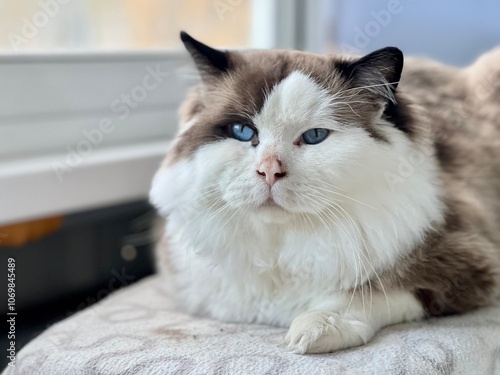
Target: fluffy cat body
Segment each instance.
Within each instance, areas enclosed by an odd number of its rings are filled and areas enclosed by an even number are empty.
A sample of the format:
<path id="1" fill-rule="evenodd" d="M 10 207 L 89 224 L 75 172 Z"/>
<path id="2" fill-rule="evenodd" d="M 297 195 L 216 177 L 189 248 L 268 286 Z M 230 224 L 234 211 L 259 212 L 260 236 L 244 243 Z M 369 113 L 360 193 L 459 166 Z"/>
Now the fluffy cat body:
<path id="1" fill-rule="evenodd" d="M 380 50 L 361 59 L 321 56 L 293 51 L 224 52 L 211 49 L 183 33 L 182 38 L 204 79 L 183 105 L 180 132 L 154 180 L 150 199 L 167 221 L 164 239 L 159 249 L 160 264 L 184 311 L 231 322 L 252 322 L 290 327 L 283 347 L 298 353 L 329 352 L 366 343 L 383 326 L 426 317 L 466 311 L 490 303 L 500 292 L 500 239 L 496 231 L 500 223 L 500 183 L 497 174 L 500 169 L 500 124 L 494 104 L 500 97 L 499 79 L 480 82 L 489 86 L 479 99 L 475 87 L 490 63 L 500 61 L 500 51 L 495 51 L 471 68 L 460 70 L 420 61 L 408 65 L 399 86 L 403 55 L 396 49 Z M 440 113 L 442 102 L 463 103 L 472 95 L 476 105 L 459 109 L 470 116 L 458 126 L 451 121 L 452 105 Z M 228 135 L 225 125 L 249 124 L 256 134 L 247 143 Z M 328 130 L 328 136 L 317 144 L 305 144 L 304 132 L 316 128 Z M 468 178 L 481 162 L 486 171 L 489 182 Z M 471 132 L 475 143 L 469 155 L 461 145 L 471 139 Z M 412 96 L 406 99 L 403 90 Z"/>

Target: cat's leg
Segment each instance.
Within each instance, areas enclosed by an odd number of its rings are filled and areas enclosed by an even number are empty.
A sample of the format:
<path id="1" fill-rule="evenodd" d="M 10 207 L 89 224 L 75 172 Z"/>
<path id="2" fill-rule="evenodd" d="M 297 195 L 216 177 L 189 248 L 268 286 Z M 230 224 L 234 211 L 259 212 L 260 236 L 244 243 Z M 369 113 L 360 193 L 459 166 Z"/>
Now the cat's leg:
<path id="1" fill-rule="evenodd" d="M 421 303 L 409 291 L 391 291 L 386 293 L 376 292 L 363 298 L 358 293 L 353 300 L 349 299 L 341 309 L 323 309 L 306 312 L 299 315 L 293 321 L 283 343 L 284 348 L 295 353 L 326 353 L 361 345 L 371 340 L 375 333 L 383 327 L 389 325 L 423 318 L 425 314 Z"/>

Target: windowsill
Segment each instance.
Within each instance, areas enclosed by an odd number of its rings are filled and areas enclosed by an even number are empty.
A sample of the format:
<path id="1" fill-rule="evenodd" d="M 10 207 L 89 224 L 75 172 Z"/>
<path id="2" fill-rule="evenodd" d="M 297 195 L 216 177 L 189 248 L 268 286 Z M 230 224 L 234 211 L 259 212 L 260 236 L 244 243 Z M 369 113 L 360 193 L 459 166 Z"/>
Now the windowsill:
<path id="1" fill-rule="evenodd" d="M 0 164 L 0 225 L 24 221 L 47 216 L 63 214 L 147 198 L 152 178 L 168 148 L 168 142 L 161 141 L 121 146 L 97 150 L 91 155 L 83 159 L 77 167 L 58 176 L 52 166 L 54 160 L 62 159 L 66 155 L 48 155 L 31 159 L 17 160 Z"/>

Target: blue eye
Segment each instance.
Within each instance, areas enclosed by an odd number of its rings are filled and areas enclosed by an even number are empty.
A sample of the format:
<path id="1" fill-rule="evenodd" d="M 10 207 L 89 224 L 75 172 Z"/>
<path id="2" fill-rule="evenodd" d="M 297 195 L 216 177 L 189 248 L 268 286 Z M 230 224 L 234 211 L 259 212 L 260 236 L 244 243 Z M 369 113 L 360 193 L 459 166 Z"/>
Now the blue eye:
<path id="1" fill-rule="evenodd" d="M 252 140 L 255 137 L 256 133 L 256 129 L 251 126 L 244 124 L 235 123 L 235 124 L 230 125 L 230 127 L 231 135 L 236 139 L 240 141 L 245 142 Z"/>
<path id="2" fill-rule="evenodd" d="M 301 139 L 304 143 L 312 145 L 320 143 L 325 140 L 328 136 L 330 132 L 329 130 L 322 128 L 314 128 L 305 132 L 301 135 Z"/>

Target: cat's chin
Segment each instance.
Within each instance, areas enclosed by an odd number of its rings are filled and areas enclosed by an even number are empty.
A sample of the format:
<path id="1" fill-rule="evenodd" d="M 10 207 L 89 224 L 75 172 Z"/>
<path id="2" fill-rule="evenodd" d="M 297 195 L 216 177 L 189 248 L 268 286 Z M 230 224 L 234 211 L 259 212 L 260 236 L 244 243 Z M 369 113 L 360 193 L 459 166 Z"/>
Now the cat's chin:
<path id="1" fill-rule="evenodd" d="M 275 209 L 284 210 L 284 208 L 282 207 L 271 198 L 268 198 L 264 203 L 259 206 L 259 208 L 266 209 Z"/>
<path id="2" fill-rule="evenodd" d="M 257 217 L 261 220 L 267 223 L 274 223 L 276 224 L 285 223 L 290 220 L 291 213 L 281 206 L 276 203 L 271 197 L 267 201 L 255 208 L 254 212 Z"/>

